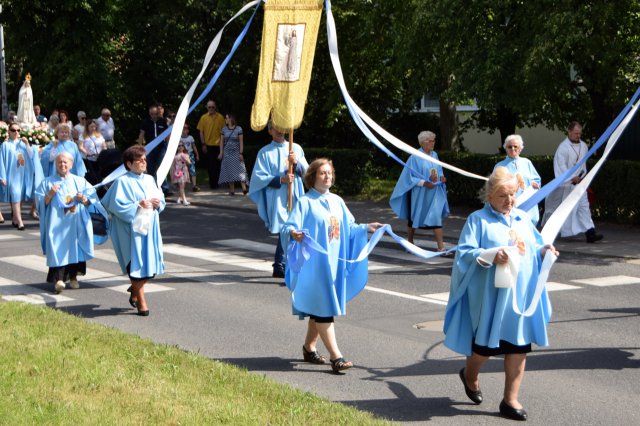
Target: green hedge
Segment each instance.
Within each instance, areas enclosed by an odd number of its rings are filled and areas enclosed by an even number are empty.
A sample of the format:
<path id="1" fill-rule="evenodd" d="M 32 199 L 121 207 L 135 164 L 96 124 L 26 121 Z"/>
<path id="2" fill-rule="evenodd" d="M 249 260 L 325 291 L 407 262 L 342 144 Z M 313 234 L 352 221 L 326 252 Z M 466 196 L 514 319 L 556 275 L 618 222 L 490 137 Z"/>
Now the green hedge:
<path id="1" fill-rule="evenodd" d="M 605 163 L 592 183 L 592 188 L 595 194 L 595 205 L 591 208 L 594 219 L 625 224 L 640 225 L 640 161 L 610 160 Z M 327 157 L 333 160 L 337 178 L 335 190 L 338 194 L 347 196 L 360 194 L 371 179 L 380 177 L 380 173 L 387 174 L 389 179 L 397 179 L 402 168 L 389 158 L 376 158 L 377 153 L 370 150 L 315 148 L 307 147 L 304 154 L 310 163 L 314 158 Z M 447 178 L 448 199 L 451 205 L 478 208 L 482 205 L 476 196 L 483 183 L 479 180 L 468 178 L 450 171 L 445 171 Z M 451 152 L 439 151 L 438 155 L 442 161 L 478 175 L 487 176 L 492 171 L 495 164 L 506 157 L 499 155 L 474 154 L 466 152 Z M 545 185 L 554 178 L 552 156 L 529 156 Z M 245 159 L 249 174 L 252 169 L 257 153 L 262 146 L 245 146 Z M 589 170 L 595 164 L 595 160 L 588 163 Z M 544 209 L 544 203 L 540 203 L 540 210 Z"/>
<path id="2" fill-rule="evenodd" d="M 595 195 L 595 203 L 592 207 L 592 212 L 594 219 L 625 224 L 640 225 L 640 162 L 621 160 L 608 160 L 602 167 L 592 183 L 591 187 Z M 481 205 L 477 198 L 477 193 L 483 183 L 478 180 L 465 177 L 456 173 L 445 171 L 447 178 L 447 185 L 449 201 L 453 205 L 462 205 L 476 208 Z M 440 159 L 445 162 L 474 173 L 486 176 L 492 171 L 495 164 L 505 156 L 444 152 L 438 152 Z M 553 156 L 532 156 L 527 158 L 531 160 L 542 179 L 543 185 L 554 179 Z M 596 160 L 587 162 L 589 170 L 594 166 Z M 544 203 L 540 203 L 540 209 L 544 209 Z"/>
<path id="3" fill-rule="evenodd" d="M 325 157 L 331 159 L 333 162 L 336 173 L 336 184 L 334 188 L 335 192 L 342 195 L 356 195 L 362 192 L 363 189 L 369 180 L 369 172 L 372 156 L 371 150 L 338 149 L 305 147 L 304 150 L 306 159 L 310 162 L 317 158 Z M 247 172 L 251 173 L 258 152 L 263 146 L 245 146 L 244 151 L 245 163 L 247 167 Z"/>

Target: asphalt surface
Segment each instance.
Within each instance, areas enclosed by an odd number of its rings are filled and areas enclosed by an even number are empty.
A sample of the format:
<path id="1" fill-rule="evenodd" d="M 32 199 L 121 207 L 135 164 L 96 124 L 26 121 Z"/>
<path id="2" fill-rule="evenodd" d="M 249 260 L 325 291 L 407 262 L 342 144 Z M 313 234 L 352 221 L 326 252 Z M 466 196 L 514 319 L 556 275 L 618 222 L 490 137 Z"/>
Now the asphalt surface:
<path id="1" fill-rule="evenodd" d="M 127 280 L 119 273 L 110 244 L 100 247 L 79 290 L 66 290 L 59 296 L 52 295 L 50 285 L 43 283 L 45 272 L 34 221 L 27 221 L 27 232 L 19 232 L 6 223 L 0 226 L 0 291 L 7 299 L 41 303 L 111 327 L 237 365 L 277 381 L 405 424 L 503 424 L 508 422 L 497 414 L 503 386 L 502 360 L 493 358 L 483 369 L 480 381 L 486 401 L 477 407 L 466 398 L 457 374 L 465 359 L 442 346 L 443 296 L 448 290 L 452 258 L 421 261 L 386 238 L 371 254 L 369 287 L 349 304 L 347 316 L 338 318 L 336 328 L 340 349 L 356 366 L 343 375 L 333 375 L 329 367 L 302 363 L 301 348 L 307 323 L 292 317 L 288 290 L 269 275 L 275 238 L 267 234 L 250 200 L 240 194 L 229 197 L 224 190 L 188 193 L 192 206 L 178 206 L 172 197 L 161 217 L 167 273 L 153 280 L 147 291 L 151 317 L 139 318 L 127 303 Z M 520 398 L 530 414 L 529 424 L 640 424 L 637 384 L 640 380 L 640 248 L 637 228 L 598 224 L 605 240 L 589 245 L 582 238 L 560 239 L 555 244 L 562 253 L 550 276 L 555 291 L 550 293 L 554 311 L 549 330 L 551 346 L 537 349 L 529 356 Z M 357 221 L 390 223 L 401 236 L 406 229 L 385 204 L 346 200 Z M 445 222 L 445 242 L 454 246 L 467 212 L 455 211 Z M 416 242 L 427 249 L 435 247 L 430 231 L 418 231 Z"/>

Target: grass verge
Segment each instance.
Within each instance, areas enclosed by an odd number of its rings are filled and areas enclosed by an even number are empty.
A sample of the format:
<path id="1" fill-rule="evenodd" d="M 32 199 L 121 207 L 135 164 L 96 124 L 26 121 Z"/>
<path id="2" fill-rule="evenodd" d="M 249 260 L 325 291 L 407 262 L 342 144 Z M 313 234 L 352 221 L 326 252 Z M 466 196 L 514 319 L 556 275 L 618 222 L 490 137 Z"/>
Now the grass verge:
<path id="1" fill-rule="evenodd" d="M 358 200 L 368 200 L 376 202 L 384 201 L 384 200 L 388 201 L 395 187 L 397 180 L 386 180 L 374 178 L 371 178 L 365 186 L 360 194 L 354 198 Z"/>
<path id="2" fill-rule="evenodd" d="M 282 425 L 289 424 L 388 424 L 354 408 L 332 402 L 272 381 L 263 376 L 166 345 L 160 345 L 133 335 L 95 324 L 53 309 L 19 303 L 7 302 L 0 305 L 0 423 L 14 425 L 39 424 L 72 425 L 103 424 L 161 424 L 165 425 L 238 424 Z"/>

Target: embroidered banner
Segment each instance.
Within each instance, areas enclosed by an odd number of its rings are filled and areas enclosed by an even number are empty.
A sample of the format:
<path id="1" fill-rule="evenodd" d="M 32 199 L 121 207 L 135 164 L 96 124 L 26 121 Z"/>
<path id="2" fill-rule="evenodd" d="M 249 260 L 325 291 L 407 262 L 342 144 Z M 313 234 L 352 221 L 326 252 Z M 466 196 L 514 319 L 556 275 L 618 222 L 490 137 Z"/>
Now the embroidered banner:
<path id="1" fill-rule="evenodd" d="M 264 4 L 264 21 L 262 39 L 260 65 L 256 93 L 251 116 L 251 127 L 255 132 L 263 129 L 271 116 L 275 128 L 286 130 L 299 127 L 302 122 L 311 75 L 319 26 L 323 4 L 322 0 L 270 0 Z"/>

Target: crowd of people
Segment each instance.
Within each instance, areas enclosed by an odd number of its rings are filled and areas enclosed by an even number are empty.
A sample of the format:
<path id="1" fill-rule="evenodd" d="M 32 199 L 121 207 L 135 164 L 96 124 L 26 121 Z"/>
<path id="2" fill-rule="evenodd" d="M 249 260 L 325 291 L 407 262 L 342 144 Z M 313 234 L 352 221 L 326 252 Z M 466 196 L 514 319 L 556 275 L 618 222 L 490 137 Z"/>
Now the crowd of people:
<path id="1" fill-rule="evenodd" d="M 309 320 L 302 348 L 302 359 L 313 364 L 327 364 L 327 358 L 318 352 L 318 340 L 324 344 L 332 371 L 339 373 L 354 366 L 338 348 L 334 317 L 346 315 L 346 304 L 360 293 L 368 279 L 367 257 L 350 262 L 368 242 L 368 234 L 384 226 L 380 223 L 357 224 L 342 198 L 330 191 L 336 178 L 332 160 L 323 157 L 308 163 L 301 145 L 287 143 L 285 132 L 270 121 L 267 126 L 272 140 L 258 152 L 249 182 L 244 157 L 244 136 L 234 114 L 221 115 L 214 100 L 207 101 L 207 111 L 198 122 L 202 156 L 187 124 L 183 126 L 176 154 L 167 152 L 168 133 L 155 149 L 148 152 L 144 145 L 164 134 L 176 116 L 157 104 L 151 105 L 141 125 L 137 143 L 121 153 L 126 172 L 111 183 L 101 200 L 94 187 L 102 178 L 98 163 L 101 152 L 113 149 L 115 128 L 109 109 L 103 109 L 97 119 L 88 119 L 85 112 L 79 110 L 75 127 L 66 111 L 59 109 L 46 120 L 39 105 L 32 105 L 30 86 L 26 81 L 19 116 L 39 126 L 55 125 L 55 137 L 41 151 L 19 136 L 21 122 L 9 122 L 7 139 L 0 144 L 0 202 L 11 204 L 12 226 L 24 231 L 20 203 L 34 203 L 39 214 L 41 242 L 49 270 L 46 278 L 56 293 L 80 287 L 78 277 L 86 274 L 87 262 L 94 257 L 94 221 L 96 214 L 109 223 L 108 229 L 121 271 L 130 278 L 129 302 L 139 316 L 149 316 L 150 311 L 143 286 L 164 270 L 159 214 L 165 209 L 168 186 L 158 186 L 157 170 L 167 154 L 173 159 L 169 180 L 177 185 L 177 204 L 190 206 L 185 190 L 187 183 L 197 193 L 196 162 L 204 159 L 211 189 L 227 184 L 229 195 L 235 195 L 236 182 L 255 204 L 268 232 L 278 236 L 274 257 L 272 277 L 283 279 L 291 294 L 292 314 Z M 548 346 L 546 329 L 552 310 L 545 290 L 529 317 L 513 310 L 510 299 L 523 310 L 532 298 L 545 254 L 559 255 L 553 245 L 544 244 L 537 228 L 539 217 L 537 205 L 526 212 L 516 208 L 518 196 L 541 188 L 542 182 L 532 162 L 520 156 L 525 144 L 520 135 L 510 135 L 503 144 L 507 157 L 492 170 L 481 196 L 485 206 L 468 217 L 461 233 L 453 264 L 450 293 L 444 321 L 445 345 L 468 358 L 459 373 L 467 397 L 478 405 L 483 401 L 478 372 L 490 356 L 504 355 L 505 389 L 499 412 L 508 419 L 525 420 L 528 416 L 518 398 L 527 356 L 534 344 Z M 442 228 L 449 213 L 445 176 L 435 149 L 436 134 L 425 130 L 418 135 L 419 154 L 409 157 L 389 201 L 396 216 L 407 221 L 408 242 L 413 243 L 416 229 L 433 229 L 437 252 L 446 252 Z M 588 147 L 580 140 L 582 127 L 573 122 L 554 159 L 556 177 L 562 175 L 586 155 Z M 590 244 L 603 238 L 596 233 L 585 196 L 562 229 L 563 237 L 584 232 Z M 552 211 L 583 177 L 587 170 L 583 166 L 547 200 L 547 210 Z M 497 278 L 502 267 L 515 265 L 517 270 L 506 285 Z"/>

